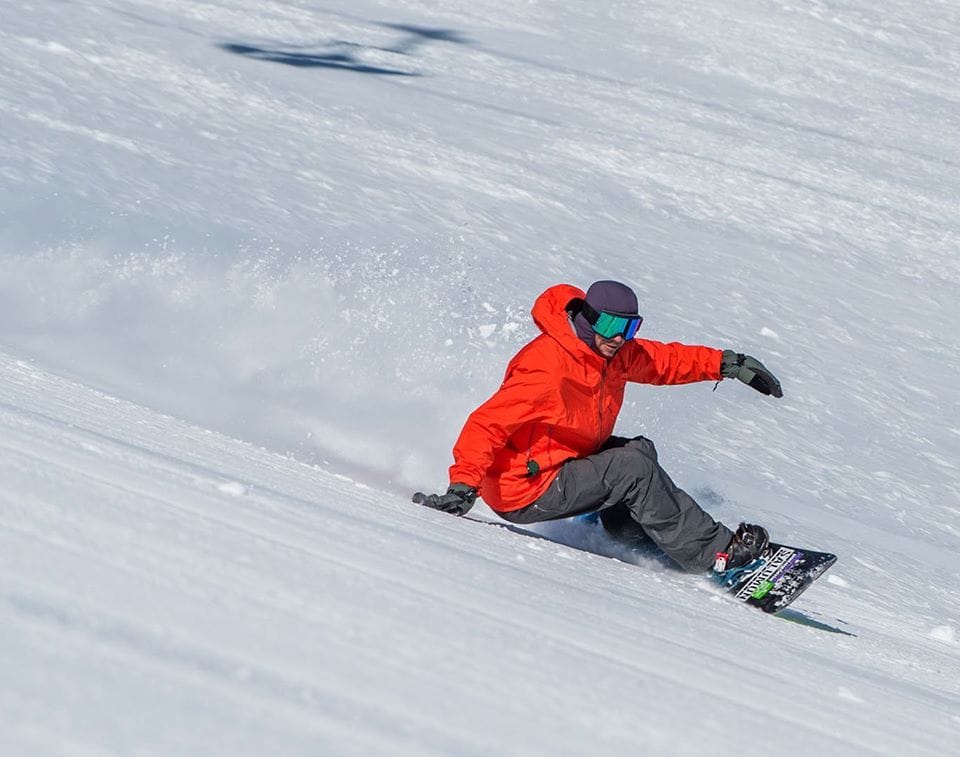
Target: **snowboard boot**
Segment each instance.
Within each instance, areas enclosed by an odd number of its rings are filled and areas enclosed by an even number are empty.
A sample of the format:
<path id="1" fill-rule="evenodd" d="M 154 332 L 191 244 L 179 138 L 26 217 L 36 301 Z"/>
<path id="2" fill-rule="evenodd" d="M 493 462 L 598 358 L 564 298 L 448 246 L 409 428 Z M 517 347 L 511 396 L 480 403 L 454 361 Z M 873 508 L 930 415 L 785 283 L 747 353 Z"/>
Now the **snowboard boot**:
<path id="1" fill-rule="evenodd" d="M 763 527 L 756 525 L 741 523 L 733 537 L 725 552 L 717 552 L 714 570 L 719 573 L 745 566 L 760 556 L 769 544 L 769 534 Z"/>

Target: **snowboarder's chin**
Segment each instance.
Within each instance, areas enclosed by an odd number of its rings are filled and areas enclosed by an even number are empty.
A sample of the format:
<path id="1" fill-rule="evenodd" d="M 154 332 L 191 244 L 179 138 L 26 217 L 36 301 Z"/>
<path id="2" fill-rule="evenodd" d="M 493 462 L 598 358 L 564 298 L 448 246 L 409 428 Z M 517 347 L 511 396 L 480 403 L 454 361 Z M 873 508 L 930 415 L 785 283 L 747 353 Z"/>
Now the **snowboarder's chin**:
<path id="1" fill-rule="evenodd" d="M 600 354 L 607 358 L 611 358 L 615 356 L 624 343 L 622 340 L 607 340 L 599 339 L 597 345 L 597 347 Z"/>

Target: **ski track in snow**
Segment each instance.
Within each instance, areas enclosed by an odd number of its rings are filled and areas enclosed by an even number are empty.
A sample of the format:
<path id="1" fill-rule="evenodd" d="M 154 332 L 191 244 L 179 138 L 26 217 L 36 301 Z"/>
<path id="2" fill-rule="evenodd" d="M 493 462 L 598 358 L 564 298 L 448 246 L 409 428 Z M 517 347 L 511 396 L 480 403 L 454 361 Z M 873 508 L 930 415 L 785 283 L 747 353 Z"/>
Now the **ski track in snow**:
<path id="1" fill-rule="evenodd" d="M 0 753 L 158 753 L 698 754 L 729 742 L 731 730 L 763 722 L 766 749 L 861 754 L 960 752 L 960 468 L 958 123 L 960 16 L 950 4 L 925 0 L 729 3 L 378 2 L 102 0 L 24 5 L 0 0 L 0 665 Z M 739 385 L 630 388 L 617 432 L 653 437 L 669 473 L 724 522 L 761 521 L 779 541 L 835 551 L 841 559 L 795 606 L 794 623 L 750 614 L 656 559 L 631 556 L 577 523 L 540 526 L 535 536 L 440 515 L 409 505 L 413 489 L 444 486 L 451 446 L 466 414 L 494 390 L 510 355 L 534 334 L 527 309 L 542 289 L 561 280 L 584 286 L 598 277 L 624 278 L 640 293 L 646 337 L 736 348 L 762 358 L 782 379 L 786 397 L 774 403 Z"/>

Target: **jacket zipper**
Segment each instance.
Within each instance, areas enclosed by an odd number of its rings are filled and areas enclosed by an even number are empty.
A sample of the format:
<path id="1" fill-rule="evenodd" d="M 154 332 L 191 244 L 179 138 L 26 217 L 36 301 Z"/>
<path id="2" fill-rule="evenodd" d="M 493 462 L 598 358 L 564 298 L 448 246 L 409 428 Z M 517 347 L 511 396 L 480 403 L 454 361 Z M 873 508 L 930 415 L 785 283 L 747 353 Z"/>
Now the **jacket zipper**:
<path id="1" fill-rule="evenodd" d="M 601 377 L 598 400 L 598 440 L 597 447 L 599 448 L 605 440 L 603 438 L 603 403 L 607 366 L 605 363 L 601 369 Z"/>

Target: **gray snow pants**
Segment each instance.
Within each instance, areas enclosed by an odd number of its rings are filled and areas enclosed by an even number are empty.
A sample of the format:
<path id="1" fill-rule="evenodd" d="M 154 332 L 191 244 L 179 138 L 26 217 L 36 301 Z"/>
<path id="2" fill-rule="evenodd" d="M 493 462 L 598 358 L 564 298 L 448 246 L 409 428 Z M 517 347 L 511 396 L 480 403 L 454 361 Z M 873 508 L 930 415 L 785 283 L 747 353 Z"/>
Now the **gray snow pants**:
<path id="1" fill-rule="evenodd" d="M 570 517 L 599 510 L 603 526 L 617 538 L 634 541 L 646 537 L 684 569 L 692 572 L 708 570 L 714 563 L 716 553 L 726 549 L 733 533 L 724 525 L 714 520 L 686 493 L 678 488 L 659 464 L 653 442 L 643 437 L 632 438 L 611 437 L 600 451 L 592 455 L 566 462 L 548 490 L 531 504 L 520 510 L 499 514 L 505 519 L 516 524 L 527 524 Z"/>

